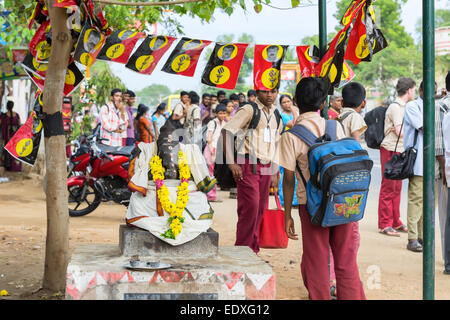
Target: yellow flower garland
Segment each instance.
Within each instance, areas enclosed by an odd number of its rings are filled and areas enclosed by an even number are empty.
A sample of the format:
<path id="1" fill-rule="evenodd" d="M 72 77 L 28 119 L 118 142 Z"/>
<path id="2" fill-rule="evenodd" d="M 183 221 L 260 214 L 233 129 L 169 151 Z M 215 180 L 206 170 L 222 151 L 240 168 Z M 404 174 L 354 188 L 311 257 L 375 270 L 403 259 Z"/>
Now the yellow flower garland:
<path id="1" fill-rule="evenodd" d="M 182 151 L 179 151 L 178 159 L 180 184 L 177 188 L 177 199 L 176 203 L 172 203 L 169 198 L 169 190 L 164 184 L 164 174 L 165 170 L 162 164 L 162 160 L 158 155 L 154 155 L 150 163 L 151 174 L 156 185 L 158 198 L 164 211 L 168 213 L 170 217 L 168 218 L 169 228 L 166 232 L 162 234 L 163 237 L 168 238 L 175 239 L 182 230 L 182 223 L 184 222 L 183 211 L 185 210 L 188 200 L 188 188 L 189 184 L 188 181 L 190 177 L 190 170 L 187 163 L 187 159 L 185 155 Z"/>

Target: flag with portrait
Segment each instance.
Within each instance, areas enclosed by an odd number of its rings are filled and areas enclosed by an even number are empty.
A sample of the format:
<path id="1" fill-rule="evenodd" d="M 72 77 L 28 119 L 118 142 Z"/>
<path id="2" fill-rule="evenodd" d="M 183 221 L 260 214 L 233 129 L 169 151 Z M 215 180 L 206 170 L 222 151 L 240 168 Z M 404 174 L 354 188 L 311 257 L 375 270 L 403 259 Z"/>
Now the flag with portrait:
<path id="1" fill-rule="evenodd" d="M 254 90 L 260 90 L 269 91 L 276 88 L 279 88 L 280 82 L 280 75 L 281 65 L 284 59 L 288 45 L 255 45 L 254 56 L 254 74 L 253 72 Z"/>
<path id="2" fill-rule="evenodd" d="M 109 36 L 106 40 L 97 57 L 98 60 L 110 61 L 119 63 L 126 64 L 137 42 L 140 38 L 144 36 L 144 33 L 127 30 L 120 30 L 115 32 Z"/>
<path id="3" fill-rule="evenodd" d="M 207 40 L 194 39 L 183 37 L 178 43 L 166 62 L 163 67 L 162 71 L 173 74 L 181 75 L 191 77 L 194 75 L 199 58 L 204 48 L 212 42 Z"/>
<path id="4" fill-rule="evenodd" d="M 300 72 L 302 78 L 315 76 L 315 69 L 319 61 L 319 49 L 314 45 L 305 46 L 297 46 L 296 49 L 297 54 L 300 67 Z"/>
<path id="5" fill-rule="evenodd" d="M 26 121 L 17 131 L 4 148 L 6 150 L 15 158 L 20 161 L 33 166 L 36 161 L 41 138 L 42 132 L 43 124 L 39 117 L 42 111 L 42 91 L 37 96 L 35 102 L 34 109 Z"/>
<path id="6" fill-rule="evenodd" d="M 142 74 L 151 75 L 161 58 L 167 51 L 171 46 L 176 39 L 177 38 L 165 36 L 157 36 L 155 35 L 146 37 L 133 54 L 127 62 L 126 67 L 138 73 Z"/>
<path id="7" fill-rule="evenodd" d="M 349 39 L 345 56 L 345 59 L 352 61 L 355 66 L 362 61 L 370 62 L 373 55 L 387 47 L 387 42 L 380 29 L 376 26 L 375 19 L 375 14 L 373 10 L 372 1 L 368 0 L 365 4 L 364 8 L 360 10 L 355 22 L 354 22 L 352 31 L 350 32 Z"/>
<path id="8" fill-rule="evenodd" d="M 216 44 L 202 75 L 202 83 L 211 86 L 224 89 L 229 89 L 231 90 L 235 88 L 238 78 L 242 62 L 244 58 L 246 48 L 248 47 L 248 44 L 237 43 L 233 44 Z"/>
<path id="9" fill-rule="evenodd" d="M 89 67 L 95 62 L 100 51 L 105 41 L 105 36 L 95 28 L 92 25 L 89 19 L 86 19 L 86 21 L 82 31 L 79 37 L 74 54 L 74 60 L 78 62 L 87 67 Z"/>

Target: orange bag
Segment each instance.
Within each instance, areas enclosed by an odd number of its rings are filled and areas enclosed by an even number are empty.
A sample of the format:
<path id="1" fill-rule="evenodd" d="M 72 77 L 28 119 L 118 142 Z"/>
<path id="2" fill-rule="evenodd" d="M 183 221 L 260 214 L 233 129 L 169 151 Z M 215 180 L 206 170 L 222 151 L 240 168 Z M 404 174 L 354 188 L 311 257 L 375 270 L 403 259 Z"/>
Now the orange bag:
<path id="1" fill-rule="evenodd" d="M 260 224 L 259 233 L 259 246 L 262 248 L 287 248 L 288 244 L 288 239 L 287 235 L 285 231 L 285 225 L 284 210 L 282 209 L 278 195 L 277 191 L 275 194 L 276 205 L 277 203 L 277 209 L 267 209 L 264 213 L 262 220 Z"/>

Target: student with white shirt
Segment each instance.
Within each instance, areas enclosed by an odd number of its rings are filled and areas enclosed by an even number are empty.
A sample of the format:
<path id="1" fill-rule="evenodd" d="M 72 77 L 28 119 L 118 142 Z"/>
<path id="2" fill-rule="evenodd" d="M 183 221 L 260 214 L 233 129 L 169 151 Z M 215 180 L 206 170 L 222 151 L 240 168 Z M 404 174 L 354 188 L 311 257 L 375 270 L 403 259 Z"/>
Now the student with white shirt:
<path id="1" fill-rule="evenodd" d="M 226 118 L 227 113 L 226 110 L 226 106 L 222 104 L 219 104 L 216 109 L 217 117 L 213 120 L 208 123 L 207 128 L 206 139 L 207 143 L 204 152 L 204 156 L 208 165 L 209 172 L 212 177 L 214 174 L 214 169 L 216 156 L 216 152 L 217 144 L 221 134 L 221 132 L 227 121 Z M 216 185 L 207 195 L 208 201 L 213 202 L 221 202 L 217 200 Z"/>
<path id="2" fill-rule="evenodd" d="M 448 193 L 450 193 L 450 112 L 447 112 L 443 118 L 442 123 L 442 128 L 444 148 L 445 165 L 444 172 L 446 179 L 446 185 L 448 188 Z M 443 247 L 445 268 L 443 273 L 449 275 L 450 273 L 450 213 L 449 215 L 450 203 L 447 202 L 446 215 L 445 219 L 444 228 L 441 224 L 441 232 L 444 236 Z M 450 104 L 450 98 L 449 94 L 450 90 L 450 70 L 447 75 L 446 80 L 447 98 L 442 102 Z M 448 197 L 448 201 L 450 200 L 450 197 Z"/>

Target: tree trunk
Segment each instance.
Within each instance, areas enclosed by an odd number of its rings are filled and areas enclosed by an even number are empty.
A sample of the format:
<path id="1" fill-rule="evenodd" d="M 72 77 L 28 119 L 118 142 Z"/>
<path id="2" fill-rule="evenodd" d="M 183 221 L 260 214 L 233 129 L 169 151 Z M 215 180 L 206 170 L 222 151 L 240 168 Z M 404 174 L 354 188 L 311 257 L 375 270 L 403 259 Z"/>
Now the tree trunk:
<path id="1" fill-rule="evenodd" d="M 66 271 L 69 258 L 69 226 L 66 159 L 65 148 L 65 134 L 45 137 L 46 163 L 46 187 L 47 231 L 43 288 L 55 291 L 64 292 L 66 283 Z M 53 7 L 53 0 L 46 0 L 52 27 L 52 41 L 51 54 L 46 75 L 43 99 L 43 110 L 45 114 L 51 115 L 62 111 L 63 90 L 64 86 L 67 66 L 72 45 L 72 39 L 66 23 L 67 19 L 66 9 Z"/>

